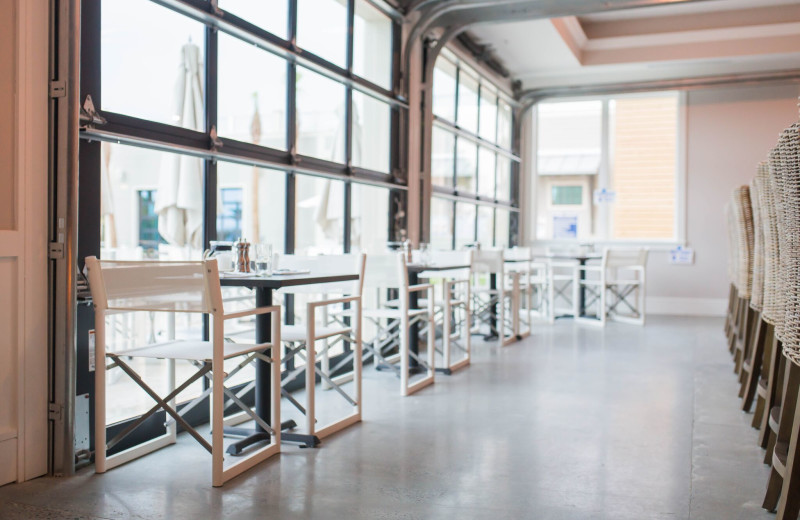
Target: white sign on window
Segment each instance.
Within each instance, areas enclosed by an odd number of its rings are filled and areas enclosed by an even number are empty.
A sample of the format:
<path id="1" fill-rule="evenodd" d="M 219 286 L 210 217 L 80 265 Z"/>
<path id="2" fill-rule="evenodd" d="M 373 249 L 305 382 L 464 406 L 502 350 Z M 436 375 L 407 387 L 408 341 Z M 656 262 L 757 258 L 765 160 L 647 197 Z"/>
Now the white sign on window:
<path id="1" fill-rule="evenodd" d="M 594 204 L 610 203 L 614 203 L 616 200 L 617 191 L 604 189 L 594 190 L 593 194 Z"/>
<path id="2" fill-rule="evenodd" d="M 684 248 L 679 246 L 674 249 L 670 250 L 670 264 L 680 264 L 689 265 L 694 263 L 694 250 L 691 248 Z"/>

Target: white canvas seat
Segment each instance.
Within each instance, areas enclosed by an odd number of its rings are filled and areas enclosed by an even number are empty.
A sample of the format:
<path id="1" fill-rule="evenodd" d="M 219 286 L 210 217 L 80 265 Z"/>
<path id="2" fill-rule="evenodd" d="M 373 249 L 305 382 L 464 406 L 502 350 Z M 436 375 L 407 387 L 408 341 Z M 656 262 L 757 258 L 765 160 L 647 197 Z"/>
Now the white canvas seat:
<path id="1" fill-rule="evenodd" d="M 364 309 L 363 316 L 375 326 L 376 331 L 371 341 L 365 342 L 364 346 L 369 352 L 378 368 L 388 367 L 400 377 L 400 395 L 408 396 L 433 383 L 435 374 L 435 361 L 434 286 L 430 284 L 409 285 L 405 253 L 390 253 L 379 255 L 370 255 L 366 267 L 364 279 L 364 288 L 379 295 L 376 304 Z M 411 348 L 411 334 L 417 324 L 425 334 L 426 352 L 422 354 L 413 352 Z M 380 295 L 390 292 L 396 292 L 396 307 L 386 308 L 386 299 L 381 300 Z M 411 306 L 412 295 L 425 300 L 425 308 Z M 412 358 L 423 374 L 414 378 L 411 369 Z M 398 355 L 387 355 L 396 348 Z"/>
<path id="2" fill-rule="evenodd" d="M 483 323 L 489 327 L 489 338 L 497 337 L 502 347 L 512 343 L 516 340 L 514 327 L 513 312 L 513 285 L 507 284 L 503 249 L 496 250 L 474 250 L 473 255 L 473 283 L 471 288 L 472 298 L 472 318 L 474 326 Z M 491 276 L 495 277 L 495 287 L 491 286 Z"/>
<path id="3" fill-rule="evenodd" d="M 644 325 L 645 321 L 645 291 L 647 250 L 643 248 L 606 248 L 603 255 L 600 265 L 579 266 L 575 269 L 585 272 L 586 277 L 580 280 L 580 285 L 587 293 L 584 312 L 595 303 L 596 312 L 594 317 L 583 315 L 576 317 L 581 322 L 605 325 L 607 319 Z"/>
<path id="4" fill-rule="evenodd" d="M 282 381 L 282 393 L 305 417 L 305 433 L 319 440 L 335 433 L 361 420 L 362 351 L 361 322 L 363 282 L 366 256 L 362 255 L 330 255 L 312 256 L 282 255 L 279 261 L 282 268 L 305 270 L 315 274 L 359 274 L 358 281 L 289 287 L 280 292 L 305 295 L 309 298 L 305 306 L 305 323 L 300 325 L 283 325 L 282 340 L 286 344 L 283 360 L 287 367 L 287 374 Z M 346 402 L 346 411 L 341 414 L 326 414 L 327 423 L 319 426 L 320 418 L 317 390 L 318 385 L 320 390 L 331 390 Z M 305 401 L 303 405 L 285 389 L 302 374 L 304 378 Z M 330 364 L 331 349 L 346 344 L 348 348 L 333 368 Z M 289 366 L 289 360 L 294 360 L 299 366 Z M 352 390 L 344 386 L 352 382 Z"/>
<path id="5" fill-rule="evenodd" d="M 180 425 L 212 455 L 212 486 L 218 486 L 280 451 L 280 429 L 269 426 L 279 424 L 280 404 L 280 348 L 280 308 L 275 306 L 261 307 L 225 314 L 221 292 L 217 262 L 107 261 L 88 256 L 86 263 L 95 311 L 96 368 L 95 377 L 95 466 L 99 473 L 176 442 L 176 423 Z M 210 315 L 212 328 L 211 341 L 186 340 L 180 342 L 172 338 L 162 343 L 140 346 L 114 352 L 106 351 L 106 317 L 110 314 L 140 311 L 174 313 L 199 313 Z M 114 368 L 120 368 L 157 403 L 110 441 L 106 442 L 106 372 Z M 260 417 L 241 401 L 241 393 L 235 393 L 225 387 L 225 382 L 256 359 L 271 364 L 271 416 L 268 422 Z M 224 454 L 224 412 L 231 404 L 239 407 L 266 432 L 270 434 L 270 443 L 253 449 L 240 458 Z M 259 315 L 271 313 L 272 337 L 268 344 L 239 344 L 225 341 L 225 321 Z M 165 435 L 110 456 L 106 452 L 159 410 L 164 410 L 171 418 Z M 168 395 L 162 397 L 131 366 L 130 360 L 139 357 L 170 360 Z M 210 443 L 182 417 L 209 395 L 211 399 L 211 439 Z M 177 396 L 201 377 L 209 380 L 210 388 L 178 411 L 175 405 Z M 174 360 L 186 360 L 195 365 L 197 371 L 176 388 L 174 382 Z M 224 360 L 241 357 L 242 362 L 226 373 Z"/>

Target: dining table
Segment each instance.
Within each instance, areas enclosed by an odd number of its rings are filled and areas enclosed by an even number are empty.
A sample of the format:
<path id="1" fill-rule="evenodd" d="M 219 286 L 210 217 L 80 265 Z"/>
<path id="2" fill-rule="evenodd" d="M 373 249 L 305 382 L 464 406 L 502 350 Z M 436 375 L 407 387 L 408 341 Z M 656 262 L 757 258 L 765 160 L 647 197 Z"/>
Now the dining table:
<path id="1" fill-rule="evenodd" d="M 549 253 L 541 257 L 536 257 L 551 260 L 560 260 L 575 261 L 579 266 L 584 267 L 590 260 L 598 260 L 602 258 L 602 253 L 593 252 L 581 253 L 574 253 L 561 252 L 557 253 Z M 579 269 L 578 282 L 579 286 L 578 293 L 578 315 L 581 316 L 585 314 L 586 293 L 586 289 L 582 281 L 585 280 L 586 272 L 584 269 Z M 556 318 L 573 317 L 577 316 L 563 315 L 561 316 L 556 316 Z"/>
<path id="2" fill-rule="evenodd" d="M 329 274 L 311 273 L 259 275 L 253 274 L 221 273 L 220 284 L 224 287 L 245 287 L 255 291 L 255 302 L 257 307 L 269 306 L 273 305 L 273 294 L 275 290 L 296 286 L 342 282 L 358 280 L 359 275 L 355 273 Z M 255 363 L 255 413 L 267 422 L 271 416 L 270 393 L 272 376 L 269 364 L 265 361 L 258 359 Z M 228 446 L 227 452 L 232 455 L 238 455 L 251 445 L 270 439 L 270 434 L 257 424 L 254 429 L 233 427 L 226 427 L 225 434 L 244 438 Z M 296 427 L 296 423 L 292 420 L 281 423 L 281 441 L 297 442 L 308 447 L 315 447 L 320 441 L 316 436 L 296 433 L 284 433 L 282 431 Z M 271 341 L 271 324 L 269 314 L 258 314 L 255 319 L 255 343 L 266 343 Z"/>

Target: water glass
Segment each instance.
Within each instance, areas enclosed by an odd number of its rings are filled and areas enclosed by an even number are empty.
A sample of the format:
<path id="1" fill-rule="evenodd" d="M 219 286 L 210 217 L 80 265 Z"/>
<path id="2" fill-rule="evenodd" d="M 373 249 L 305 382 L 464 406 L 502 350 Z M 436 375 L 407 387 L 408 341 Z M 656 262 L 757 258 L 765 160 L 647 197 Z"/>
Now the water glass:
<path id="1" fill-rule="evenodd" d="M 272 273 L 272 245 L 267 243 L 259 243 L 255 245 L 255 265 L 257 273 L 260 275 L 270 276 Z"/>

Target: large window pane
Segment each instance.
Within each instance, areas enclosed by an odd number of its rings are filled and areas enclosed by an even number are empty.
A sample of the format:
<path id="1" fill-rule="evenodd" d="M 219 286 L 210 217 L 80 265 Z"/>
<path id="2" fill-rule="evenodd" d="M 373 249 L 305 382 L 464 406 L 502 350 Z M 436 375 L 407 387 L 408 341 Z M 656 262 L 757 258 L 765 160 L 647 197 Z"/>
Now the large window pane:
<path id="1" fill-rule="evenodd" d="M 480 110 L 480 129 L 479 133 L 481 137 L 494 143 L 497 139 L 497 94 L 483 85 L 481 89 Z"/>
<path id="2" fill-rule="evenodd" d="M 599 171 L 601 156 L 602 114 L 602 100 L 544 103 L 538 107 L 537 171 L 539 175 L 596 175 Z"/>
<path id="3" fill-rule="evenodd" d="M 610 107 L 613 142 L 613 163 L 611 171 L 611 187 L 617 195 L 613 204 L 611 237 L 619 239 L 647 238 L 652 239 L 670 239 L 675 236 L 676 184 L 676 169 L 678 122 L 678 97 L 674 95 L 665 97 L 625 98 L 610 101 Z"/>
<path id="4" fill-rule="evenodd" d="M 498 154 L 497 159 L 497 172 L 496 189 L 497 187 L 496 197 L 498 200 L 509 201 L 512 199 L 511 195 L 511 176 L 512 160 L 502 154 Z"/>
<path id="5" fill-rule="evenodd" d="M 456 205 L 456 230 L 455 246 L 458 250 L 466 245 L 476 242 L 476 204 L 458 202 Z"/>
<path id="6" fill-rule="evenodd" d="M 102 110 L 121 113 L 158 122 L 201 131 L 205 130 L 203 101 L 204 103 L 205 25 L 145 0 L 103 0 L 101 8 L 101 66 Z"/>
<path id="7" fill-rule="evenodd" d="M 462 68 L 459 75 L 458 100 L 458 125 L 462 128 L 466 130 L 477 134 L 478 130 L 478 80 Z"/>
<path id="8" fill-rule="evenodd" d="M 202 257 L 203 211 L 203 161 L 197 158 L 110 143 L 103 143 L 101 167 L 101 245 L 103 258 L 131 260 L 150 259 L 173 260 L 196 260 Z"/>
<path id="9" fill-rule="evenodd" d="M 498 117 L 497 144 L 501 147 L 510 150 L 512 146 L 513 122 L 512 110 L 510 105 L 501 99 L 498 106 Z"/>
<path id="10" fill-rule="evenodd" d="M 199 260 L 202 256 L 202 234 L 203 214 L 201 205 L 185 202 L 203 199 L 202 160 L 120 144 L 102 143 L 101 148 L 101 238 L 101 258 L 121 260 L 159 259 L 164 260 Z M 112 352 L 121 352 L 133 346 L 169 340 L 174 329 L 176 339 L 202 339 L 202 316 L 189 314 L 178 316 L 163 313 L 135 312 L 110 315 L 107 319 L 107 349 Z M 153 405 L 152 399 L 117 368 L 109 371 L 106 379 L 107 405 L 107 423 L 111 424 L 144 413 Z M 131 361 L 134 369 L 145 377 L 147 382 L 164 395 L 167 390 L 167 363 L 162 360 L 138 358 Z M 177 378 L 183 380 L 196 370 L 187 362 L 176 362 Z M 178 398 L 183 401 L 199 394 L 203 387 L 199 381 Z M 171 182 L 177 180 L 176 165 L 183 168 L 185 184 L 176 185 Z"/>
<path id="11" fill-rule="evenodd" d="M 347 24 L 347 0 L 298 0 L 297 45 L 301 48 L 311 52 L 343 68 L 346 66 L 346 56 L 348 29 Z"/>
<path id="12" fill-rule="evenodd" d="M 454 169 L 455 135 L 434 125 L 432 137 L 432 156 L 431 160 L 432 180 L 432 184 L 437 185 L 451 187 L 453 186 Z"/>
<path id="13" fill-rule="evenodd" d="M 495 152 L 480 146 L 478 160 L 478 193 L 482 196 L 493 199 L 495 196 L 495 180 L 496 158 Z"/>
<path id="14" fill-rule="evenodd" d="M 218 132 L 220 136 L 278 149 L 286 149 L 286 62 L 267 52 L 224 33 L 219 33 L 218 98 Z"/>
<path id="15" fill-rule="evenodd" d="M 353 113 L 352 118 L 353 124 L 352 165 L 381 172 L 390 173 L 391 109 L 389 105 L 383 102 L 359 92 L 353 91 Z"/>
<path id="16" fill-rule="evenodd" d="M 434 71 L 433 96 L 433 111 L 435 115 L 452 122 L 455 122 L 456 86 L 456 66 L 452 63 L 444 59 L 439 59 L 436 63 Z"/>
<path id="17" fill-rule="evenodd" d="M 271 33 L 284 39 L 287 37 L 287 26 L 288 4 L 288 0 L 269 0 L 265 1 L 243 0 L 218 0 L 218 7 L 235 15 Z"/>
<path id="18" fill-rule="evenodd" d="M 353 69 L 354 73 L 387 89 L 391 89 L 392 57 L 392 20 L 365 0 L 357 0 L 355 4 Z"/>
<path id="19" fill-rule="evenodd" d="M 476 177 L 477 145 L 469 140 L 462 138 L 457 138 L 456 176 L 457 190 L 472 193 L 476 193 Z"/>
<path id="20" fill-rule="evenodd" d="M 453 217 L 454 205 L 452 201 L 445 199 L 434 197 L 431 200 L 431 244 L 433 248 L 443 250 L 448 250 L 452 249 L 453 243 Z"/>
<path id="21" fill-rule="evenodd" d="M 493 245 L 494 225 L 494 207 L 489 206 L 478 205 L 477 222 L 477 240 L 483 248 L 488 248 Z"/>
<path id="22" fill-rule="evenodd" d="M 351 188 L 352 192 L 351 252 L 364 252 L 370 254 L 375 254 L 385 252 L 387 246 L 389 229 L 389 189 L 354 183 Z"/>
<path id="23" fill-rule="evenodd" d="M 297 153 L 340 163 L 344 163 L 345 131 L 345 86 L 307 69 L 298 66 L 297 73 Z"/>
<path id="24" fill-rule="evenodd" d="M 285 227 L 286 174 L 284 172 L 224 162 L 219 162 L 218 167 L 217 224 L 217 236 L 219 240 L 235 240 L 237 236 L 245 237 L 252 243 L 271 243 L 275 252 L 284 252 Z"/>
<path id="25" fill-rule="evenodd" d="M 298 175 L 296 185 L 296 216 L 295 253 L 301 255 L 334 254 L 341 254 L 344 250 L 344 182 L 302 175 Z"/>
<path id="26" fill-rule="evenodd" d="M 510 222 L 510 211 L 498 208 L 496 211 L 495 234 L 495 246 L 504 248 L 509 246 Z"/>

